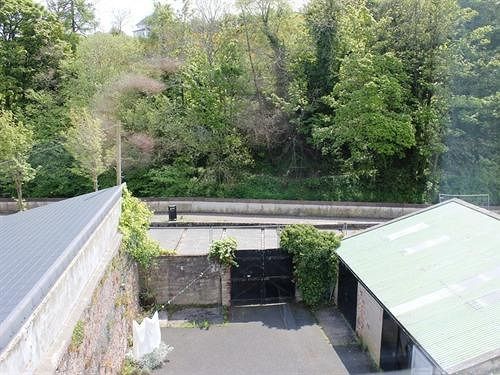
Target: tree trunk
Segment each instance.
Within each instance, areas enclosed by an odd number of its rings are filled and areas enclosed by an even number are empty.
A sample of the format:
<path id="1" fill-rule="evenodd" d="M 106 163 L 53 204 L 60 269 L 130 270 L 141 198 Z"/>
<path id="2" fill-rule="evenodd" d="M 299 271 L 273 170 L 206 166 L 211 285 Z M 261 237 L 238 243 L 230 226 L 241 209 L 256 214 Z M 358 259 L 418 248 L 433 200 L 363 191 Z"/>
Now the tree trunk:
<path id="1" fill-rule="evenodd" d="M 75 33 L 77 32 L 76 22 L 75 7 L 75 3 L 74 5 L 75 0 L 71 0 L 70 7 L 71 5 L 71 24 L 72 32 Z"/>
<path id="2" fill-rule="evenodd" d="M 25 207 L 24 206 L 22 190 L 22 183 L 19 177 L 15 177 L 14 179 L 16 188 L 17 196 L 17 203 L 18 209 L 19 211 L 23 211 Z"/>
<path id="3" fill-rule="evenodd" d="M 96 175 L 94 176 L 93 177 L 93 183 L 94 191 L 96 191 L 97 193 L 98 189 L 98 176 Z"/>
<path id="4" fill-rule="evenodd" d="M 259 104 L 259 109 L 262 113 L 262 99 L 260 89 L 257 81 L 257 77 L 256 72 L 253 61 L 249 36 L 247 18 L 244 10 L 242 10 L 242 13 L 244 21 L 245 26 L 244 26 L 247 49 L 247 51 L 250 65 L 255 89 Z"/>

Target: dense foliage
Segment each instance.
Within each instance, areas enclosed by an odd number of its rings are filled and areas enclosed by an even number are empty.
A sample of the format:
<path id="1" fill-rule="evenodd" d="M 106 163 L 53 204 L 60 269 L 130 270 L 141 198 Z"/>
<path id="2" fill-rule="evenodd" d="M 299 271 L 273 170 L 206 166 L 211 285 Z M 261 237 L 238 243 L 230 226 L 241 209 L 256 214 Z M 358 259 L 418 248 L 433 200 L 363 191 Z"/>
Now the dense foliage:
<path id="1" fill-rule="evenodd" d="M 145 203 L 136 198 L 124 187 L 123 192 L 122 209 L 119 227 L 123 237 L 123 242 L 124 250 L 136 261 L 144 268 L 148 268 L 156 257 L 160 256 L 162 252 L 159 243 L 150 238 L 148 234 L 152 213 Z"/>
<path id="2" fill-rule="evenodd" d="M 491 0 L 311 0 L 301 11 L 294 11 L 286 0 L 240 0 L 232 13 L 219 1 L 188 3 L 176 14 L 169 5 L 157 3 L 152 15 L 145 20 L 150 32 L 147 37 L 132 38 L 115 29 L 112 33 L 92 33 L 96 23 L 91 2 L 84 0 L 49 0 L 47 9 L 31 0 L 5 0 L 0 3 L 0 109 L 33 134 L 25 165 L 38 171 L 32 180 L 26 179 L 24 191 L 30 197 L 70 196 L 114 183 L 113 173 L 123 164 L 123 177 L 132 191 L 139 196 L 189 196 L 423 202 L 435 202 L 438 193 L 489 193 L 493 203 L 500 203 L 499 50 L 498 2 Z M 82 149 L 76 152 L 76 125 L 99 125 L 91 132 L 100 145 L 92 173 L 82 173 Z M 119 138 L 123 142 L 121 163 L 107 158 Z M 0 196 L 15 196 L 16 187 L 5 179 L 0 182 Z M 85 113 L 86 122 L 75 120 L 74 113 Z"/>
<path id="3" fill-rule="evenodd" d="M 285 227 L 280 236 L 280 244 L 282 248 L 289 252 L 292 256 L 294 267 L 294 272 L 298 287 L 301 291 L 304 302 L 310 306 L 315 307 L 328 301 L 336 279 L 337 265 L 337 256 L 335 250 L 340 246 L 340 238 L 335 234 L 331 232 L 322 232 L 313 226 L 309 225 L 296 224 Z"/>

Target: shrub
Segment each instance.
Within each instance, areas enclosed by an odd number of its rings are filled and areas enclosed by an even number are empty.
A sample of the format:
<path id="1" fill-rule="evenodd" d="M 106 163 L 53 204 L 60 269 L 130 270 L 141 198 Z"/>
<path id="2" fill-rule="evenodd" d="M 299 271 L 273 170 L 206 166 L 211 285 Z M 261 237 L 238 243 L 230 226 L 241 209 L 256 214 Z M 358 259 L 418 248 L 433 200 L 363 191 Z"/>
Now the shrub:
<path id="1" fill-rule="evenodd" d="M 316 307 L 319 305 L 328 301 L 329 293 L 333 287 L 336 279 L 337 265 L 337 256 L 335 251 L 340 244 L 340 238 L 332 232 L 322 232 L 311 225 L 298 224 L 287 226 L 280 235 L 281 247 L 292 255 L 294 267 L 294 273 L 298 287 L 302 293 L 304 303 L 312 307 Z"/>
<path id="2" fill-rule="evenodd" d="M 131 195 L 131 193 L 125 188 L 123 192 L 122 210 L 119 228 L 123 235 L 123 242 L 125 251 L 136 261 L 145 268 L 149 267 L 154 259 L 161 254 L 161 249 L 159 243 L 153 240 L 148 236 L 148 232 L 151 218 L 153 214 L 146 204 Z"/>
<path id="3" fill-rule="evenodd" d="M 210 247 L 208 255 L 209 260 L 216 262 L 224 267 L 239 266 L 235 260 L 236 256 L 237 243 L 235 239 L 231 237 L 226 238 L 214 241 Z"/>

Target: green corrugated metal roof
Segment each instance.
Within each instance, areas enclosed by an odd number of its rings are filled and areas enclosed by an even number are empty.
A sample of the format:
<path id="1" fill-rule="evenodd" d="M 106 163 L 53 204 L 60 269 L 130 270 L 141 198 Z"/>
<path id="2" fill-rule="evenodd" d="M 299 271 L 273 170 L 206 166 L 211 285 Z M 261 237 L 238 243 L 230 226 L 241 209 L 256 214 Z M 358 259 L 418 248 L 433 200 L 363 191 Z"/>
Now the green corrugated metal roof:
<path id="1" fill-rule="evenodd" d="M 498 216 L 458 200 L 451 200 L 365 231 L 343 240 L 338 252 L 340 257 L 432 358 L 447 372 L 454 372 L 500 355 L 500 220 Z"/>

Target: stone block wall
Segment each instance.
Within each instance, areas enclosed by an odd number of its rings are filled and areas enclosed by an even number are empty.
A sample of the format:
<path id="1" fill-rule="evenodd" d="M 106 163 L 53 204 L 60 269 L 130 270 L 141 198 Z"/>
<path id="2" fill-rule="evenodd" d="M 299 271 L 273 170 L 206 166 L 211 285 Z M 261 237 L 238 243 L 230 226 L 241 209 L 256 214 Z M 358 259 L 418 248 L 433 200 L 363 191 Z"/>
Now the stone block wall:
<path id="1" fill-rule="evenodd" d="M 157 303 L 167 304 L 170 300 L 173 305 L 213 305 L 219 303 L 219 274 L 218 267 L 209 262 L 206 255 L 200 256 L 163 256 L 158 258 L 156 264 L 152 266 L 147 270 L 140 270 L 140 286 L 150 291 L 155 298 Z M 227 306 L 230 305 L 230 270 L 223 271 L 222 282 L 222 296 L 223 304 Z"/>
<path id="2" fill-rule="evenodd" d="M 128 349 L 132 331 L 132 321 L 138 312 L 138 286 L 137 267 L 135 263 L 130 261 L 125 254 L 120 253 L 114 257 L 94 292 L 90 303 L 83 313 L 74 329 L 71 342 L 59 363 L 56 373 L 63 374 L 114 374 L 119 373 L 126 353 Z"/>

